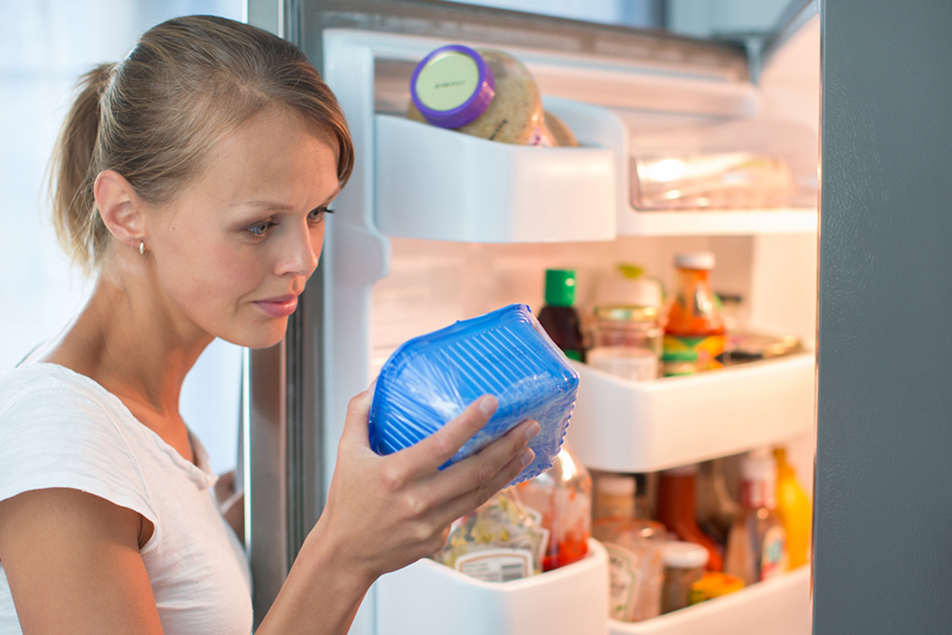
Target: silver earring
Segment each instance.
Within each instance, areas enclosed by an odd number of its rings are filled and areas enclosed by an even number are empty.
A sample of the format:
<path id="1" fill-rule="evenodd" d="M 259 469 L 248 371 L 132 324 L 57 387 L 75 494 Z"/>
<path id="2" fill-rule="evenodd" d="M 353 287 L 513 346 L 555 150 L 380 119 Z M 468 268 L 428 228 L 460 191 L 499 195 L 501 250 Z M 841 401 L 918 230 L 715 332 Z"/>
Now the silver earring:
<path id="1" fill-rule="evenodd" d="M 144 245 L 144 241 L 140 241 L 139 250 L 140 255 L 144 255 L 145 248 Z"/>

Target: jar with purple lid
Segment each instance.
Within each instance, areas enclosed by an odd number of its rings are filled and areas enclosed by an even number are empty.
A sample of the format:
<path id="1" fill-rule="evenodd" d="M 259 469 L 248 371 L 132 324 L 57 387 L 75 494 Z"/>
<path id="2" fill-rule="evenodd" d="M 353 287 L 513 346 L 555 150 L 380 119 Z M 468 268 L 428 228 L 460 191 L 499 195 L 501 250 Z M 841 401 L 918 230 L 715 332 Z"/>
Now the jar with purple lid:
<path id="1" fill-rule="evenodd" d="M 448 45 L 432 51 L 415 68 L 410 85 L 411 102 L 408 112 L 408 118 L 494 141 L 523 145 L 560 145 L 546 128 L 540 93 L 531 74 L 523 64 L 508 54 L 492 49 L 474 49 L 460 45 Z"/>

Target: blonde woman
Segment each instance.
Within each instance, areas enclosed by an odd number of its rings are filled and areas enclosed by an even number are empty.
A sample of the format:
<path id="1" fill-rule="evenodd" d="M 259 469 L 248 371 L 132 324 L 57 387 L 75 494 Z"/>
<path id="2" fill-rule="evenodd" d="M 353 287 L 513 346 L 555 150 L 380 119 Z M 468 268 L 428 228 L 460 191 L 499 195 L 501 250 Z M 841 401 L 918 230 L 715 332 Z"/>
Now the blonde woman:
<path id="1" fill-rule="evenodd" d="M 85 76 L 54 156 L 54 216 L 61 240 L 77 263 L 98 275 L 91 299 L 68 328 L 18 367 L 0 376 L 0 633 L 248 634 L 252 627 L 249 572 L 240 544 L 217 510 L 212 493 L 216 478 L 178 411 L 179 392 L 187 372 L 215 336 L 249 348 L 277 344 L 320 255 L 327 208 L 351 173 L 354 152 L 344 118 L 332 94 L 298 48 L 253 27 L 214 17 L 195 16 L 168 21 L 147 32 L 122 63 L 101 66 Z M 377 577 L 436 551 L 445 541 L 447 526 L 510 481 L 533 456 L 526 444 L 540 429 L 530 420 L 474 457 L 439 472 L 438 468 L 494 413 L 495 399 L 485 396 L 437 434 L 408 450 L 380 458 L 369 449 L 366 424 L 371 395 L 364 393 L 351 400 L 325 511 L 305 542 L 285 584 L 257 633 L 345 633 L 367 589 Z"/>

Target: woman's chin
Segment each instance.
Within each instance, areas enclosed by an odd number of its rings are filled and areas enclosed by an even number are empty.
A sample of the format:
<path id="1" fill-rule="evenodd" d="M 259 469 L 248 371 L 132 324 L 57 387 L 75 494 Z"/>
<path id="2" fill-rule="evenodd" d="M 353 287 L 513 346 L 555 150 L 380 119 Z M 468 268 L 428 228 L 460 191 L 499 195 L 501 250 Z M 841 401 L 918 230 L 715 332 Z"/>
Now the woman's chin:
<path id="1" fill-rule="evenodd" d="M 218 336 L 219 338 L 227 341 L 233 344 L 251 349 L 262 349 L 269 348 L 281 342 L 285 335 L 287 327 L 287 318 L 275 320 L 275 324 L 270 325 L 270 328 L 260 328 L 239 333 Z"/>

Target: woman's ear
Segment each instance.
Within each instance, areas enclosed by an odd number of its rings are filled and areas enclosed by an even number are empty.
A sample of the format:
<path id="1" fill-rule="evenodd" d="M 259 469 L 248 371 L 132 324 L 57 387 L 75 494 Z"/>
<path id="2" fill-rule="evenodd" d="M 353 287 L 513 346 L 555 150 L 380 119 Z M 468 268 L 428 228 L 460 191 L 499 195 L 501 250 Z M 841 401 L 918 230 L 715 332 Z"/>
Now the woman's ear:
<path id="1" fill-rule="evenodd" d="M 119 241 L 138 250 L 141 241 L 145 241 L 145 226 L 142 206 L 132 186 L 123 176 L 112 170 L 106 170 L 99 173 L 95 181 L 93 192 L 99 213 L 106 227 Z"/>

